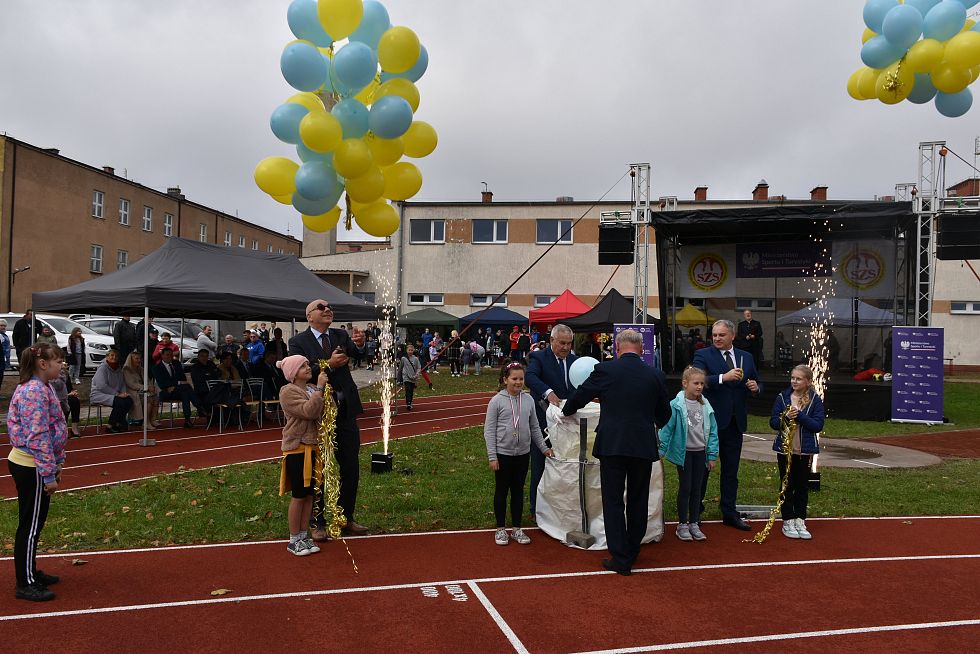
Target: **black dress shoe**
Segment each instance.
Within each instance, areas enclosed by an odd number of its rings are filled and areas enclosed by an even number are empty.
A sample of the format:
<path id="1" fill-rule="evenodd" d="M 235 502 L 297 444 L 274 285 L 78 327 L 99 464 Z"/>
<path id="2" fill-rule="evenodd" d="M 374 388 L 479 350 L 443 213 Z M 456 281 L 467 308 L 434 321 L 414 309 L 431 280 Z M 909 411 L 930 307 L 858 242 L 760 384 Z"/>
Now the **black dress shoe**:
<path id="1" fill-rule="evenodd" d="M 184 423 L 183 427 L 186 429 L 191 429 L 195 427 L 193 420 L 188 419 L 184 421 Z"/>
<path id="2" fill-rule="evenodd" d="M 602 565 L 606 570 L 614 572 L 620 575 L 627 576 L 631 576 L 631 570 L 622 568 L 616 566 L 612 559 L 602 559 Z"/>
<path id="3" fill-rule="evenodd" d="M 49 575 L 40 570 L 36 570 L 34 576 L 36 581 L 41 584 L 45 586 L 50 586 L 56 584 L 60 581 L 60 577 L 53 575 Z"/>
<path id="4" fill-rule="evenodd" d="M 16 589 L 16 598 L 37 602 L 42 602 L 51 600 L 55 598 L 55 594 L 44 586 L 36 583 L 28 586 L 18 586 Z"/>
<path id="5" fill-rule="evenodd" d="M 724 516 L 722 521 L 724 525 L 730 526 L 743 531 L 751 531 L 751 526 L 739 516 Z"/>

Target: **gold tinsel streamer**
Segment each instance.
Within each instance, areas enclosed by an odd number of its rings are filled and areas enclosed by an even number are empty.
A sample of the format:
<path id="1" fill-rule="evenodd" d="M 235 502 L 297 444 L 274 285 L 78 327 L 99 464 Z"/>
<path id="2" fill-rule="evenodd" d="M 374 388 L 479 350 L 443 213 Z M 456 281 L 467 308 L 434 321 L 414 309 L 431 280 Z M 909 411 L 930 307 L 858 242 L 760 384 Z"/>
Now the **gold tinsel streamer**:
<path id="1" fill-rule="evenodd" d="M 316 518 L 321 518 L 321 513 L 325 513 L 326 529 L 330 537 L 335 539 L 340 536 L 341 530 L 346 524 L 346 518 L 338 505 L 340 490 L 340 476 L 335 454 L 336 448 L 336 429 L 337 407 L 331 398 L 332 390 L 328 383 L 324 389 L 324 410 L 318 426 L 319 440 L 319 457 L 315 493 L 324 495 L 324 510 L 317 509 Z M 319 362 L 321 369 L 326 369 L 327 361 L 323 360 Z"/>
<path id="2" fill-rule="evenodd" d="M 792 409 L 792 405 L 784 410 L 780 416 L 780 430 L 782 438 L 781 453 L 788 458 L 785 472 L 783 476 L 777 503 L 772 509 L 768 520 L 764 528 L 750 540 L 742 540 L 747 542 L 763 543 L 768 536 L 784 501 L 788 483 L 791 466 L 793 435 L 797 427 L 797 421 L 788 419 L 788 413 Z"/>

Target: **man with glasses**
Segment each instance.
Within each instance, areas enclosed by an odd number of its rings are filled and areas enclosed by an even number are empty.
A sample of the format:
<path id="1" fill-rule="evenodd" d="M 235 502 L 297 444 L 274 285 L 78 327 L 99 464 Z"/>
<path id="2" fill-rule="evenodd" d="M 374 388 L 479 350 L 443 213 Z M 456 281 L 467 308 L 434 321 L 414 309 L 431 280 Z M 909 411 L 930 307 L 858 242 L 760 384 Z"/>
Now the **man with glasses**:
<path id="1" fill-rule="evenodd" d="M 312 379 L 316 379 L 320 371 L 319 361 L 326 360 L 329 382 L 334 392 L 338 410 L 336 432 L 337 449 L 336 454 L 340 475 L 340 495 L 338 503 L 348 521 L 343 533 L 350 535 L 364 535 L 368 529 L 354 521 L 354 514 L 359 474 L 358 458 L 360 439 L 356 419 L 363 411 L 357 387 L 353 379 L 348 362 L 364 345 L 365 337 L 363 330 L 355 328 L 351 337 L 346 330 L 330 328 L 333 318 L 333 312 L 328 302 L 321 299 L 311 301 L 306 308 L 308 329 L 290 338 L 288 345 L 289 355 L 304 355 L 309 361 L 312 371 Z M 313 540 L 322 541 L 327 539 L 323 507 L 324 500 L 322 490 L 316 496 L 315 524 L 311 525 Z"/>

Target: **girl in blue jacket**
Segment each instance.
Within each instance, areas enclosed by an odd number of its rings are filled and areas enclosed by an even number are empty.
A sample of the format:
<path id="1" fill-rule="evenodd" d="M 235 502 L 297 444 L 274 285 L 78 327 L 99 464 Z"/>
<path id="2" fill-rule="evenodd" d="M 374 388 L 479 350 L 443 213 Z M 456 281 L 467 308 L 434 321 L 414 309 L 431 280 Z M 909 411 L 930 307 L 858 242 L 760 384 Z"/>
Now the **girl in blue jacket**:
<path id="1" fill-rule="evenodd" d="M 676 532 L 677 537 L 684 541 L 707 540 L 699 526 L 701 505 L 700 492 L 706 468 L 712 471 L 718 456 L 718 431 L 717 422 L 711 405 L 702 395 L 705 384 L 705 371 L 689 365 L 684 371 L 682 377 L 682 389 L 671 402 L 672 416 L 659 433 L 660 442 L 659 455 L 677 465 L 678 479 L 677 509 L 679 522 Z"/>
<path id="2" fill-rule="evenodd" d="M 805 524 L 808 500 L 808 480 L 811 463 L 811 456 L 819 452 L 818 433 L 823 430 L 825 414 L 822 399 L 812 388 L 813 378 L 812 370 L 807 365 L 798 365 L 791 371 L 790 386 L 777 396 L 772 411 L 770 425 L 777 433 L 773 446 L 777 454 L 780 484 L 788 465 L 790 466 L 789 479 L 781 510 L 783 523 L 782 532 L 788 538 L 808 540 L 812 537 Z M 792 434 L 791 461 L 783 453 L 783 442 L 781 416 L 788 409 L 786 417 L 797 424 Z"/>

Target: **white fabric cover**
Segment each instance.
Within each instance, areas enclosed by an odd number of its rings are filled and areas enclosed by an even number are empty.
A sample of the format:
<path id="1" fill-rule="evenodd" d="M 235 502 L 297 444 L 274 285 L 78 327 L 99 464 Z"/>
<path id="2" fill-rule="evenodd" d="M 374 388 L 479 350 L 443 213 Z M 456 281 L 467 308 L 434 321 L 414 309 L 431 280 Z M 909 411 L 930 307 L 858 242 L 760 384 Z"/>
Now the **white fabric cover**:
<path id="1" fill-rule="evenodd" d="M 579 497 L 579 461 L 580 439 L 578 422 L 564 422 L 560 421 L 561 411 L 556 407 L 550 405 L 547 414 L 549 435 L 555 456 L 545 460 L 545 469 L 537 490 L 536 507 L 536 519 L 538 527 L 547 534 L 566 544 L 567 532 L 582 530 L 582 519 Z M 591 455 L 600 412 L 599 403 L 590 403 L 575 414 L 575 419 L 583 417 L 588 419 L 588 454 L 585 466 L 585 486 L 586 509 L 589 519 L 589 533 L 597 539 L 591 550 L 606 549 L 600 485 L 599 460 Z M 651 477 L 647 531 L 642 542 L 660 541 L 664 533 L 663 510 L 663 468 L 661 462 L 654 462 Z"/>

